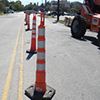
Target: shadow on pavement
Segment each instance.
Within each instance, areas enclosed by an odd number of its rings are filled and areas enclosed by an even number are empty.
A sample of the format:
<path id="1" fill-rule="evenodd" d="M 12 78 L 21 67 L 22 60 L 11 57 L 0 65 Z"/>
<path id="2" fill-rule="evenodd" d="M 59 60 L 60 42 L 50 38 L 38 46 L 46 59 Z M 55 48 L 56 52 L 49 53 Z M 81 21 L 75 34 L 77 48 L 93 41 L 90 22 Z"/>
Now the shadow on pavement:
<path id="1" fill-rule="evenodd" d="M 29 60 L 34 54 L 29 53 L 29 54 L 26 59 L 27 60 Z"/>
<path id="2" fill-rule="evenodd" d="M 26 25 L 28 24 L 23 24 Z"/>
<path id="3" fill-rule="evenodd" d="M 25 31 L 32 31 L 32 29 L 25 29 Z"/>
<path id="4" fill-rule="evenodd" d="M 98 42 L 98 39 L 94 37 L 89 36 L 85 36 L 81 38 L 74 38 L 72 35 L 71 37 L 80 41 L 87 41 L 87 40 L 92 42 L 90 43 L 98 47 L 99 47 L 98 49 L 100 50 L 100 49 Z"/>
<path id="5" fill-rule="evenodd" d="M 91 41 L 92 44 L 99 47 L 98 40 L 97 38 L 89 36 L 84 36 L 83 38 L 87 40 Z"/>
<path id="6" fill-rule="evenodd" d="M 86 39 L 82 38 L 84 37 L 80 38 L 76 38 L 72 36 L 71 37 L 80 41 L 86 41 Z"/>
<path id="7" fill-rule="evenodd" d="M 56 22 L 53 22 L 53 24 L 57 24 L 58 21 L 54 21 Z"/>
<path id="8" fill-rule="evenodd" d="M 64 25 L 67 27 L 71 27 L 71 25 Z"/>

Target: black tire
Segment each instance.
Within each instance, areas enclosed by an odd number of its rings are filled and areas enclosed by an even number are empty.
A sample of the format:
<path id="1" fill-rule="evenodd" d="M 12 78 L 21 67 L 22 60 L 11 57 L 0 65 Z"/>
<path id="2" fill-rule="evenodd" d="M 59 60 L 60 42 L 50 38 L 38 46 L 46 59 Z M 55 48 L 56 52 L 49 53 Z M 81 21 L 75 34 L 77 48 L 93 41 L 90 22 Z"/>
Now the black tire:
<path id="1" fill-rule="evenodd" d="M 100 48 L 100 38 L 98 38 L 98 43 Z"/>
<path id="2" fill-rule="evenodd" d="M 99 27 L 98 36 L 97 35 L 98 38 L 98 42 L 100 48 L 100 25 Z"/>
<path id="3" fill-rule="evenodd" d="M 79 15 L 77 16 L 75 16 L 72 22 L 71 26 L 71 30 L 72 36 L 76 38 L 80 38 L 84 36 L 85 34 L 87 25 L 86 24 L 86 20 L 83 16 Z"/>

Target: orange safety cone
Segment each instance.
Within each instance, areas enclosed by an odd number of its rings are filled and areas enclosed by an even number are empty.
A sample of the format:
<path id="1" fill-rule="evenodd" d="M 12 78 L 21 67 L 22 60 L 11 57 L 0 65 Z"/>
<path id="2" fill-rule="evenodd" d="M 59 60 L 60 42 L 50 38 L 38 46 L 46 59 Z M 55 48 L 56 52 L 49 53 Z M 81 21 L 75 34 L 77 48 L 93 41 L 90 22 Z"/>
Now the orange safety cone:
<path id="1" fill-rule="evenodd" d="M 36 13 L 33 13 L 33 17 L 32 30 L 31 42 L 31 46 L 30 50 L 25 51 L 28 53 L 34 54 L 37 53 L 36 50 Z"/>
<path id="2" fill-rule="evenodd" d="M 45 92 L 46 91 L 46 87 L 45 74 L 45 33 L 44 18 L 44 14 L 43 13 L 40 15 L 43 16 L 43 20 L 41 16 L 41 24 L 38 26 L 38 42 L 37 57 L 37 65 L 36 78 L 35 87 L 35 91 L 40 92 Z"/>
<path id="3" fill-rule="evenodd" d="M 25 22 L 26 20 L 27 12 L 26 11 L 25 18 Z"/>
<path id="4" fill-rule="evenodd" d="M 32 100 L 52 100 L 50 99 L 54 96 L 55 92 L 55 89 L 51 88 L 50 86 L 46 85 L 46 81 L 45 79 L 46 75 L 44 74 L 46 74 L 45 67 L 45 61 L 46 63 L 45 58 L 45 25 L 44 27 L 45 14 L 43 13 L 41 13 L 41 23 L 38 27 L 38 42 L 37 57 L 37 65 L 36 74 L 36 78 L 35 85 L 31 85 L 30 87 L 25 90 L 25 92 L 26 96 L 27 96 Z"/>
<path id="5" fill-rule="evenodd" d="M 26 26 L 28 23 L 28 12 L 26 12 Z"/>
<path id="6" fill-rule="evenodd" d="M 27 30 L 30 30 L 30 14 L 28 12 L 28 16 L 27 25 Z"/>
<path id="7" fill-rule="evenodd" d="M 25 20 L 27 26 L 27 11 L 26 13 Z"/>

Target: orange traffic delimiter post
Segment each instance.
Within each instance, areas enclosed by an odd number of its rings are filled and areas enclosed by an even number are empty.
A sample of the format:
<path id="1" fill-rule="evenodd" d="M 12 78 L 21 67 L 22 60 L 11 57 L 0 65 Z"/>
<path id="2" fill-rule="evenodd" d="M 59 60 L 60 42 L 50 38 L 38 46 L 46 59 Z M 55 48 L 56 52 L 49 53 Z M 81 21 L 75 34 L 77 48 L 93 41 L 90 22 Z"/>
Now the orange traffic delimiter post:
<path id="1" fill-rule="evenodd" d="M 32 54 L 37 53 L 36 50 L 36 13 L 34 11 L 33 16 L 33 18 L 32 29 L 31 42 L 31 46 L 30 50 L 28 50 L 25 52 L 30 53 Z"/>
<path id="2" fill-rule="evenodd" d="M 36 78 L 35 87 L 35 91 L 40 92 L 45 92 L 46 91 L 46 87 L 45 74 L 45 33 L 44 18 L 44 13 L 41 13 L 41 19 L 42 17 L 41 22 L 41 23 L 38 27 L 38 42 L 37 57 L 37 65 Z"/>
<path id="3" fill-rule="evenodd" d="M 27 25 L 27 30 L 30 30 L 30 14 L 28 12 L 28 16 Z"/>

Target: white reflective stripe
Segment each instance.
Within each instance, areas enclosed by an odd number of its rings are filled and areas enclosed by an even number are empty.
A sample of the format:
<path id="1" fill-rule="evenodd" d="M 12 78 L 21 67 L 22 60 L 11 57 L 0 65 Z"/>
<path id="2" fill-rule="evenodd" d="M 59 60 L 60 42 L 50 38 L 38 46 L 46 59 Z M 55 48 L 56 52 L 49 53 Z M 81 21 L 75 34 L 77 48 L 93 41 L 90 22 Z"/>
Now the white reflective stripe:
<path id="1" fill-rule="evenodd" d="M 43 36 L 45 35 L 45 28 L 41 29 L 39 27 L 38 31 L 38 35 Z"/>
<path id="2" fill-rule="evenodd" d="M 28 20 L 28 15 L 27 17 L 27 22 Z"/>
<path id="3" fill-rule="evenodd" d="M 45 41 L 38 41 L 38 48 L 45 48 Z"/>
<path id="4" fill-rule="evenodd" d="M 45 59 L 45 52 L 43 53 L 37 52 L 37 59 Z"/>
<path id="5" fill-rule="evenodd" d="M 32 35 L 32 38 L 36 38 L 36 35 Z"/>
<path id="6" fill-rule="evenodd" d="M 85 11 L 86 14 L 89 14 L 89 12 L 86 7 L 86 6 L 83 5 L 83 7 Z"/>
<path id="7" fill-rule="evenodd" d="M 39 71 L 45 70 L 45 64 L 37 64 L 37 70 L 41 70 Z"/>
<path id="8" fill-rule="evenodd" d="M 36 33 L 36 30 L 32 30 L 32 33 Z"/>
<path id="9" fill-rule="evenodd" d="M 33 28 L 36 28 L 36 25 L 33 25 Z"/>
<path id="10" fill-rule="evenodd" d="M 36 23 L 36 20 L 33 20 L 33 23 Z"/>

